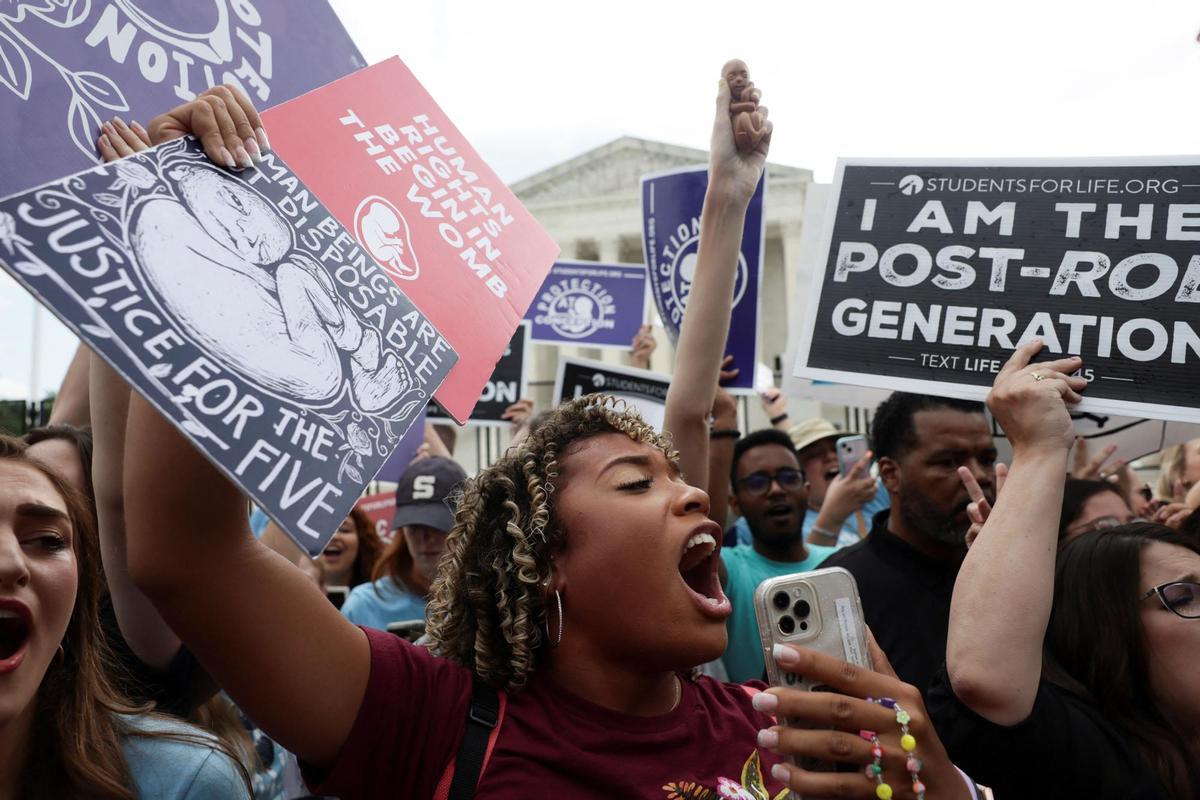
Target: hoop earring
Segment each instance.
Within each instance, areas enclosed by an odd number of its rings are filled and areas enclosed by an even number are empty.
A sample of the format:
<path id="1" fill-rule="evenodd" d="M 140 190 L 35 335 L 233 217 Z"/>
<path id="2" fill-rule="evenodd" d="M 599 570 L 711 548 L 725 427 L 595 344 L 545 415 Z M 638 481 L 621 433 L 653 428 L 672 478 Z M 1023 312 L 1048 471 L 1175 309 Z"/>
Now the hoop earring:
<path id="1" fill-rule="evenodd" d="M 557 636 L 554 641 L 552 646 L 557 647 L 561 642 L 563 631 L 563 610 L 561 596 L 559 591 L 555 589 L 555 595 L 558 612 L 558 625 Z M 546 627 L 547 638 L 551 639 L 549 619 L 547 614 Z"/>

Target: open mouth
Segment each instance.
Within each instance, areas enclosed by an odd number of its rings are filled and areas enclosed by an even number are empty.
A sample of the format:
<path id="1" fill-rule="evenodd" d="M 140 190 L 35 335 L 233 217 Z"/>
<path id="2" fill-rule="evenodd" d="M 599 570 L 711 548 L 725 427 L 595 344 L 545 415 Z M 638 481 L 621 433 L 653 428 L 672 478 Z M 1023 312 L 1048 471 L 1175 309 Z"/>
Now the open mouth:
<path id="1" fill-rule="evenodd" d="M 782 519 L 793 515 L 794 509 L 790 503 L 776 503 L 771 505 L 766 509 L 765 514 L 768 518 L 777 519 Z"/>
<path id="2" fill-rule="evenodd" d="M 6 604 L 0 607 L 0 672 L 5 672 L 15 668 L 19 664 L 25 648 L 30 638 L 32 627 L 29 612 L 24 606 L 15 607 Z"/>
<path id="3" fill-rule="evenodd" d="M 341 556 L 344 551 L 342 545 L 334 545 L 330 544 L 323 552 L 323 555 L 330 558 L 336 558 Z"/>
<path id="4" fill-rule="evenodd" d="M 731 611 L 730 604 L 720 585 L 717 560 L 719 548 L 718 539 L 720 532 L 718 526 L 711 522 L 700 526 L 692 532 L 685 544 L 679 564 L 679 571 L 684 584 L 705 614 L 718 619 L 724 619 Z"/>
<path id="5" fill-rule="evenodd" d="M 837 466 L 833 466 L 825 471 L 824 475 L 826 482 L 831 482 L 840 474 L 840 470 Z"/>

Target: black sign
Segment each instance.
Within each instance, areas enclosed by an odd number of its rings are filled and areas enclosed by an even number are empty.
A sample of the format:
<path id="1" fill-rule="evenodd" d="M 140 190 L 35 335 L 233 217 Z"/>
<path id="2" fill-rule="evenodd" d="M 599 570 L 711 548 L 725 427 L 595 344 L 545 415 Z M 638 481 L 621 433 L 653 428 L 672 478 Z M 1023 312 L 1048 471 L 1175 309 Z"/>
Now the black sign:
<path id="1" fill-rule="evenodd" d="M 524 320 L 518 327 L 481 393 L 480 398 L 466 424 L 470 426 L 506 426 L 511 423 L 502 416 L 508 407 L 526 395 L 526 383 L 525 366 L 527 359 L 530 323 Z M 456 424 L 435 399 L 427 408 L 426 416 L 429 421 L 447 424 Z"/>
<path id="2" fill-rule="evenodd" d="M 599 393 L 611 395 L 626 401 L 628 405 L 639 410 L 644 420 L 657 430 L 662 430 L 667 392 L 670 384 L 670 376 L 641 369 L 564 356 L 560 358 L 554 396 L 559 404 L 588 394 Z"/>
<path id="3" fill-rule="evenodd" d="M 811 297 L 794 373 L 802 377 L 981 399 L 1013 348 L 1036 337 L 1047 342 L 1039 360 L 1079 354 L 1090 384 L 1082 410 L 1200 422 L 1195 400 L 1200 392 L 1200 165 L 1162 159 L 1089 160 L 1072 162 L 916 164 L 840 163 L 825 240 L 823 267 Z"/>
<path id="4" fill-rule="evenodd" d="M 194 140 L 182 139 L 0 201 L 0 264 L 120 373 L 308 552 L 318 554 L 457 359 L 447 342 L 280 159 L 271 155 L 259 168 L 236 173 L 212 165 Z"/>

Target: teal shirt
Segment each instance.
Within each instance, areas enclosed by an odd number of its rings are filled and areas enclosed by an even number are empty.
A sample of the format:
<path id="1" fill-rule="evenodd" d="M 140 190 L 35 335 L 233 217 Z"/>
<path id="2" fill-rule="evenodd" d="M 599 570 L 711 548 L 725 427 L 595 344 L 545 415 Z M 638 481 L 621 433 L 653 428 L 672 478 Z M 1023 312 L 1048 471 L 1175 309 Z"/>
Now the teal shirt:
<path id="1" fill-rule="evenodd" d="M 213 735 L 188 724 L 147 715 L 123 716 L 119 718 L 128 728 L 155 733 L 172 733 L 186 736 L 186 741 L 138 736 L 126 734 L 122 740 L 122 749 L 129 768 L 136 797 L 142 800 L 249 800 L 250 796 L 239 769 L 231 758 L 208 744 L 214 740 Z"/>
<path id="2" fill-rule="evenodd" d="M 754 607 L 754 594 L 759 584 L 766 579 L 816 569 L 836 548 L 807 544 L 808 557 L 802 562 L 776 562 L 763 557 L 750 545 L 721 549 L 721 557 L 728 572 L 728 578 L 724 589 L 731 602 L 733 613 L 727 620 L 728 646 L 722 659 L 730 681 L 740 683 L 763 678 L 765 667 Z"/>
<path id="3" fill-rule="evenodd" d="M 423 620 L 425 616 L 425 598 L 408 592 L 389 577 L 385 576 L 374 583 L 362 584 L 353 588 L 341 609 L 342 614 L 348 619 L 358 625 L 386 631 L 390 623 L 412 620 Z"/>

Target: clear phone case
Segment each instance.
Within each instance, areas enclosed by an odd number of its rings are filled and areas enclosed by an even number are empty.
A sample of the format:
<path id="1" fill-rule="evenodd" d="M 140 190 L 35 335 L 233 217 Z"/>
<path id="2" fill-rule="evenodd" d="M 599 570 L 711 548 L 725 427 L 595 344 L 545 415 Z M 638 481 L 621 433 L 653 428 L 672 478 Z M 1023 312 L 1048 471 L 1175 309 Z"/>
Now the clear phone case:
<path id="1" fill-rule="evenodd" d="M 780 670 L 771 654 L 774 644 L 792 644 L 810 648 L 868 669 L 872 667 L 867 647 L 861 604 L 855 580 L 849 572 L 839 566 L 768 579 L 758 586 L 755 596 L 755 609 L 768 679 L 770 685 L 809 691 L 829 690 L 804 676 Z M 805 760 L 800 766 L 810 769 L 831 770 L 835 765 Z M 804 721 L 787 719 L 786 724 L 796 727 L 813 727 Z"/>

